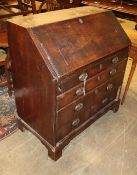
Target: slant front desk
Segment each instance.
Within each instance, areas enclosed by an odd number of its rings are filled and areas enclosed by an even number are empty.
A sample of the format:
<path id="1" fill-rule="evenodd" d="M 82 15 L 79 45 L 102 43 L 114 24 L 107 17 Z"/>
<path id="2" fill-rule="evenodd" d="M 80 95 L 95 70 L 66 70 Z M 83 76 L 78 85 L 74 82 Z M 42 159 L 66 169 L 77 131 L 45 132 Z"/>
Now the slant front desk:
<path id="1" fill-rule="evenodd" d="M 52 159 L 57 160 L 62 154 L 62 150 L 72 139 L 109 110 L 118 111 L 120 99 L 119 98 L 124 74 L 128 56 L 128 48 L 131 43 L 111 11 L 95 8 L 97 7 L 81 7 L 79 8 L 67 9 L 24 17 L 16 17 L 8 21 L 8 23 L 10 54 L 12 61 L 13 83 L 14 83 L 17 111 L 20 118 L 20 126 L 24 126 L 34 133 L 48 149 L 48 154 Z"/>

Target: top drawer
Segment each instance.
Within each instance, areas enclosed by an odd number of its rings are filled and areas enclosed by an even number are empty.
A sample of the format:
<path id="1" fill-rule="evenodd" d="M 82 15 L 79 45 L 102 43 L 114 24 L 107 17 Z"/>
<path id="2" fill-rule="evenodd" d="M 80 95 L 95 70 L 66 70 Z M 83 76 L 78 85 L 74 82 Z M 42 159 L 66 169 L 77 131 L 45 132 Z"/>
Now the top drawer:
<path id="1" fill-rule="evenodd" d="M 82 68 L 76 72 L 75 72 L 67 77 L 59 80 L 58 89 L 58 94 L 60 94 L 75 86 L 84 81 L 84 79 L 88 79 L 100 72 L 111 66 L 116 64 L 120 62 L 125 59 L 127 59 L 128 55 L 128 51 L 127 49 L 116 53 L 110 56 L 108 56 L 87 66 Z"/>

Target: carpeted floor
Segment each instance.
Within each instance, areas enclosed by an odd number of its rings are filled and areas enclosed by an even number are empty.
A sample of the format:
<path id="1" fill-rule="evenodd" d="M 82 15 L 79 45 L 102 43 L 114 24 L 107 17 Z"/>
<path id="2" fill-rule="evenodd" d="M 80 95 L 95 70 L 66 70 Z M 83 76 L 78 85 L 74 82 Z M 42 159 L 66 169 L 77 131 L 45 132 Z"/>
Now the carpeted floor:
<path id="1" fill-rule="evenodd" d="M 14 95 L 11 97 L 10 98 L 7 92 L 7 88 L 0 88 L 0 142 L 3 139 L 16 131 L 18 127 L 17 124 L 16 114 L 16 110 L 14 98 Z"/>

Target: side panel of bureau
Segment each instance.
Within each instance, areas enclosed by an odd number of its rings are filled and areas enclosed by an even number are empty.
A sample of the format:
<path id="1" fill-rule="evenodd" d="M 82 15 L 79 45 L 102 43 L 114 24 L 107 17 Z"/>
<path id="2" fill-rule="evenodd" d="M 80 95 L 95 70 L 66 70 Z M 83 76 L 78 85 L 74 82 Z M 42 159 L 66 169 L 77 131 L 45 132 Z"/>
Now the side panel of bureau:
<path id="1" fill-rule="evenodd" d="M 55 144 L 55 135 L 54 131 L 55 123 L 55 109 L 56 105 L 55 90 L 55 82 L 46 65 L 42 57 L 29 34 L 27 30 L 26 30 L 13 24 L 8 26 L 9 28 L 9 35 L 10 55 L 12 62 L 12 70 L 15 93 L 16 103 L 17 107 L 17 111 L 20 117 L 32 128 L 42 137 L 49 143 L 54 146 Z M 16 36 L 11 35 L 16 32 Z M 14 39 L 11 38 L 14 37 Z"/>

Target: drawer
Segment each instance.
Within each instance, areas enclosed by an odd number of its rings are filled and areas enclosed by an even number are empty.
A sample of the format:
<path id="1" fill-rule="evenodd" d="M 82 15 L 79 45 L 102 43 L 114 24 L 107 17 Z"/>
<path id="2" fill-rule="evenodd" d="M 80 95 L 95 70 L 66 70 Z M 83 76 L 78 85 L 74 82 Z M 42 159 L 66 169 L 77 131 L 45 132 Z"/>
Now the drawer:
<path id="1" fill-rule="evenodd" d="M 92 78 L 88 79 L 85 85 L 85 93 L 87 93 L 96 87 L 103 83 L 107 81 L 111 78 L 118 75 L 119 74 L 123 74 L 124 70 L 125 70 L 126 62 L 128 60 L 125 60 L 121 62 L 116 65 L 111 67 L 112 68 L 109 68 L 98 74 Z M 82 96 L 84 96 L 84 83 L 80 83 L 80 84 L 73 88 L 62 94 L 57 97 L 58 109 L 60 109 L 73 101 L 81 97 Z"/>
<path id="2" fill-rule="evenodd" d="M 122 84 L 123 79 L 123 75 L 121 73 L 121 75 L 116 77 L 111 80 L 109 80 L 106 84 L 102 85 L 95 89 L 95 100 L 96 105 L 94 105 L 94 109 L 96 112 L 102 108 L 115 99 L 117 95 L 118 89 Z"/>
<path id="3" fill-rule="evenodd" d="M 89 79 L 98 73 L 101 72 L 107 68 L 117 64 L 128 57 L 127 54 L 127 50 L 122 50 L 124 51 L 117 52 L 117 53 L 110 56 L 108 56 L 87 66 L 82 68 L 76 72 L 75 72 L 67 77 L 59 80 L 58 85 L 58 94 L 60 94 L 79 84 L 85 80 L 83 79 Z"/>
<path id="4" fill-rule="evenodd" d="M 117 94 L 118 87 L 121 85 L 123 78 L 123 74 L 122 76 L 118 76 L 111 79 L 113 80 L 107 82 L 100 86 L 96 88 L 85 96 L 63 108 L 59 111 L 58 110 L 58 115 L 56 119 L 56 131 L 57 141 L 61 140 L 71 132 L 77 128 L 83 123 L 100 109 L 107 105 L 110 102 L 116 98 Z"/>
<path id="5" fill-rule="evenodd" d="M 86 96 L 81 98 L 75 102 L 72 103 L 58 112 L 58 117 L 56 119 L 56 125 L 57 141 L 61 140 L 63 138 L 72 131 L 74 130 L 90 117 L 93 113 L 94 112 L 93 108 L 94 96 L 94 92 L 89 93 L 91 94 L 86 95 Z"/>

